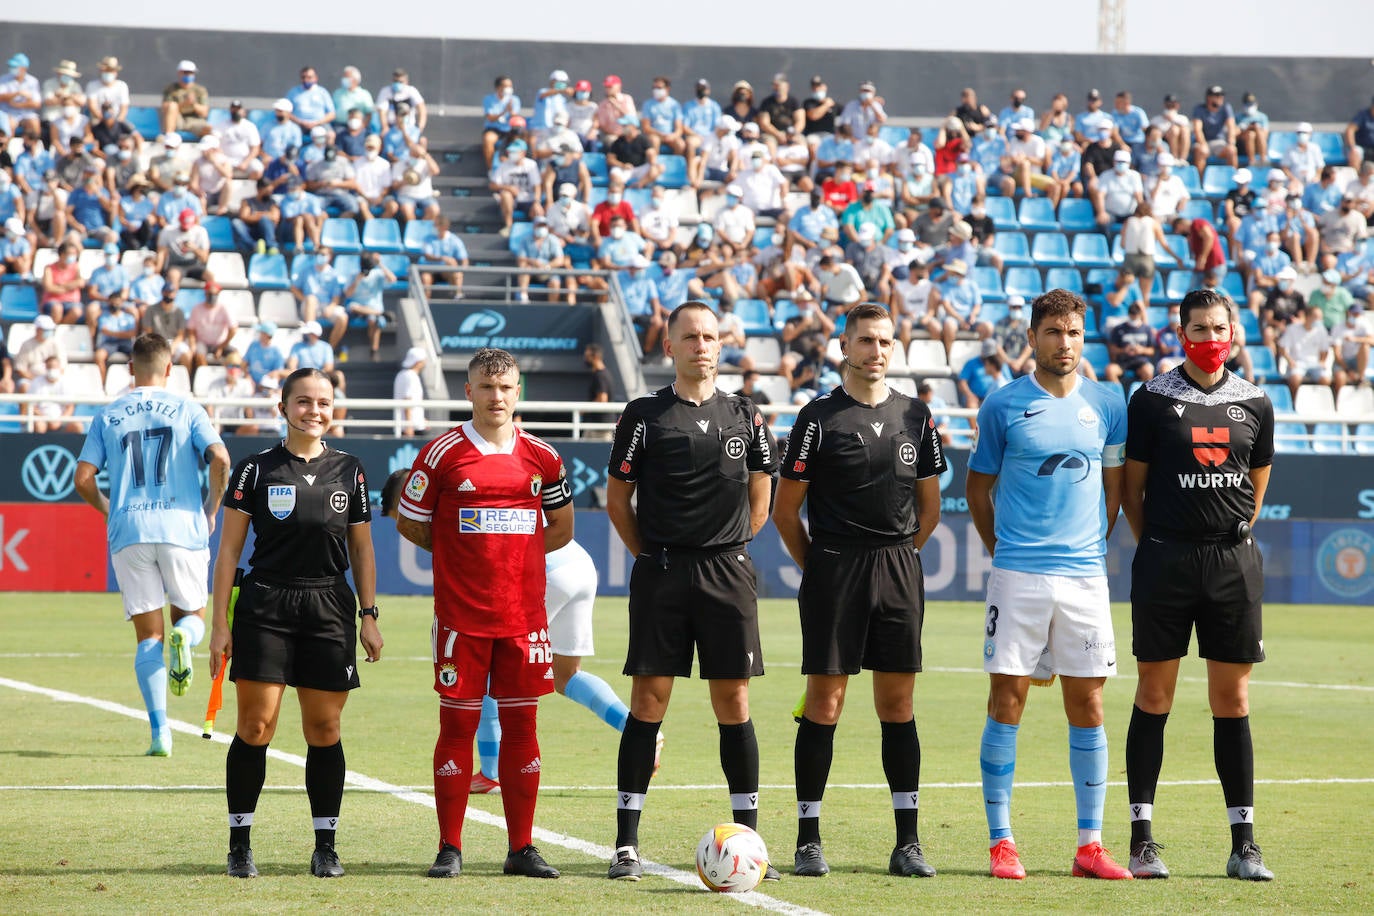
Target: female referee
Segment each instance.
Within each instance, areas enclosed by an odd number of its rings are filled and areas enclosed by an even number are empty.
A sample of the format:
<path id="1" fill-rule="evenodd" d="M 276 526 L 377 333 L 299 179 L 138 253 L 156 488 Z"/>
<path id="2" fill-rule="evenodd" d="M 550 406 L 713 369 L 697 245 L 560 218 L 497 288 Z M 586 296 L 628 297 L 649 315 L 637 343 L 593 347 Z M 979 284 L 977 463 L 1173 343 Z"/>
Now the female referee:
<path id="1" fill-rule="evenodd" d="M 298 369 L 283 381 L 280 408 L 289 432 L 281 444 L 241 461 L 231 475 L 214 578 L 214 611 L 210 649 L 213 675 L 224 658 L 233 658 L 230 676 L 237 688 L 237 729 L 226 758 L 226 790 L 230 824 L 228 875 L 243 878 L 257 876 L 249 840 L 257 800 L 264 782 L 267 746 L 274 734 L 285 686 L 296 687 L 308 750 L 304 777 L 316 833 L 310 873 L 317 877 L 338 877 L 344 874 L 333 845 L 345 779 L 345 760 L 340 738 L 340 717 L 350 690 L 359 686 L 356 663 L 355 597 L 344 576 L 351 564 L 361 610 L 357 610 L 367 662 L 377 661 L 383 647 L 375 603 L 376 568 L 371 538 L 368 488 L 362 466 L 355 457 L 327 447 L 321 438 L 332 421 L 334 389 L 327 376 L 315 369 Z M 256 539 L 249 570 L 242 581 L 231 634 L 227 618 L 228 600 L 250 523 Z"/>

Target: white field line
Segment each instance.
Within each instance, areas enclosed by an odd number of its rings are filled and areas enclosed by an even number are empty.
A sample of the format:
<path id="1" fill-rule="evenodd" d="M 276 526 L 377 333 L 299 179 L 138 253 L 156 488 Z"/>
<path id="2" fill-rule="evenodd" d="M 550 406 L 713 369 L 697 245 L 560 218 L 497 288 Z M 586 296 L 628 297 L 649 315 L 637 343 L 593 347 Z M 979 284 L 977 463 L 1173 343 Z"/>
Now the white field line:
<path id="1" fill-rule="evenodd" d="M 147 711 L 113 702 L 0 677 L 0 687 L 43 696 L 58 702 L 75 703 L 146 722 Z M 410 788 L 393 785 L 353 771 L 347 771 L 346 783 L 357 789 L 383 794 L 433 809 L 436 804 L 432 796 Z M 615 854 L 612 848 L 535 826 L 532 836 L 541 843 L 562 847 L 606 862 Z M 825 916 L 822 912 L 779 900 L 756 892 L 727 895 L 732 899 L 747 905 L 789 916 Z M 646 873 L 666 878 L 680 884 L 705 891 L 696 875 L 644 859 L 642 864 Z M 505 830 L 504 818 L 469 806 L 466 819 Z M 268 756 L 301 768 L 305 767 L 305 757 L 269 748 Z M 168 725 L 174 731 L 198 737 L 203 734 L 200 726 L 169 718 Z M 221 744 L 229 744 L 230 736 L 216 732 L 211 738 Z"/>

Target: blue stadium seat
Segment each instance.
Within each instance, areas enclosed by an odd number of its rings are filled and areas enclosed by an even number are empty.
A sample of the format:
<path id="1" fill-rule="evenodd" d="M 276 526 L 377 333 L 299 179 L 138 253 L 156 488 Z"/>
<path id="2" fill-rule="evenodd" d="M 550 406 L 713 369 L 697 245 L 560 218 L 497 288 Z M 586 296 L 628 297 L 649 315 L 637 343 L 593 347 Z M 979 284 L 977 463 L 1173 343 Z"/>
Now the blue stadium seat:
<path id="1" fill-rule="evenodd" d="M 513 254 L 518 251 L 525 238 L 532 236 L 533 232 L 533 223 L 513 223 L 508 240 L 508 250 Z"/>
<path id="2" fill-rule="evenodd" d="M 1246 347 L 1250 356 L 1256 380 L 1261 382 L 1278 378 L 1276 363 L 1273 351 L 1257 343 Z M 1258 340 L 1258 335 L 1252 338 L 1247 331 L 1247 341 Z M 1247 314 L 1248 310 L 1242 310 L 1242 315 Z M 1286 393 L 1288 387 L 1282 386 Z"/>
<path id="3" fill-rule="evenodd" d="M 1055 215 L 1054 206 L 1047 198 L 1026 197 L 1021 200 L 1017 217 L 1023 229 L 1030 231 L 1057 231 L 1060 227 L 1059 222 Z"/>
<path id="4" fill-rule="evenodd" d="M 938 141 L 939 135 L 941 128 L 937 126 L 921 127 L 922 142 L 933 151 Z"/>
<path id="5" fill-rule="evenodd" d="M 182 287 L 177 291 L 176 300 L 177 305 L 185 315 L 189 316 L 193 308 L 205 301 L 205 294 L 203 288 Z"/>
<path id="6" fill-rule="evenodd" d="M 652 205 L 652 190 L 648 188 L 639 188 L 629 187 L 625 189 L 624 196 L 625 201 L 629 203 L 636 214 L 642 213 Z"/>
<path id="7" fill-rule="evenodd" d="M 396 220 L 388 218 L 373 218 L 364 223 L 362 234 L 362 245 L 365 250 L 381 253 L 404 253 L 405 249 L 399 225 Z"/>
<path id="8" fill-rule="evenodd" d="M 606 187 L 609 179 L 609 170 L 605 153 L 588 152 L 583 154 L 583 161 L 589 171 L 593 187 Z"/>
<path id="9" fill-rule="evenodd" d="M 23 285 L 7 285 L 0 288 L 0 318 L 7 322 L 33 321 L 38 315 L 38 292 L 36 287 L 25 284 Z"/>
<path id="10" fill-rule="evenodd" d="M 1152 328 L 1156 330 L 1162 330 L 1168 323 L 1167 317 L 1168 311 L 1167 307 L 1159 305 L 1148 305 L 1146 315 L 1147 324 Z"/>
<path id="11" fill-rule="evenodd" d="M 1047 289 L 1061 288 L 1082 296 L 1084 291 L 1083 279 L 1078 269 L 1070 267 L 1052 267 L 1046 272 L 1045 285 Z"/>
<path id="12" fill-rule="evenodd" d="M 1205 198 L 1193 197 L 1185 205 L 1181 215 L 1191 220 L 1201 218 L 1215 225 L 1216 215 L 1213 203 Z M 1223 166 L 1209 167 L 1207 173 L 1209 177 L 1215 168 L 1223 168 Z"/>
<path id="13" fill-rule="evenodd" d="M 1293 454 L 1308 454 L 1313 452 L 1312 442 L 1308 438 L 1307 425 L 1300 423 L 1275 423 L 1274 438 L 1275 451 L 1280 453 Z"/>
<path id="14" fill-rule="evenodd" d="M 1235 272 L 1230 272 L 1222 279 L 1221 290 L 1231 297 L 1232 301 L 1244 307 L 1246 298 L 1243 281 L 1239 273 Z"/>
<path id="15" fill-rule="evenodd" d="M 1109 360 L 1107 345 L 1099 341 L 1084 341 L 1083 358 L 1089 362 L 1100 376 L 1105 372 L 1105 368 Z"/>
<path id="16" fill-rule="evenodd" d="M 1066 198 L 1060 202 L 1058 210 L 1058 219 L 1061 229 L 1068 232 L 1083 232 L 1100 231 L 1094 213 L 1091 201 L 1081 198 Z"/>
<path id="17" fill-rule="evenodd" d="M 608 193 L 608 188 L 605 186 L 598 187 L 594 185 L 585 203 L 590 210 L 594 210 L 598 204 L 606 200 Z"/>
<path id="18" fill-rule="evenodd" d="M 986 200 L 987 215 L 993 220 L 994 228 L 997 232 L 1020 229 L 1020 225 L 1016 215 L 1015 206 L 1012 199 L 1003 197 L 991 197 Z"/>
<path id="19" fill-rule="evenodd" d="M 1044 290 L 1039 271 L 1033 267 L 1011 267 L 1006 270 L 1004 282 L 1004 287 L 1008 295 L 1021 295 L 1028 301 L 1042 294 Z"/>
<path id="20" fill-rule="evenodd" d="M 1269 397 L 1276 413 L 1292 413 L 1294 408 L 1291 390 L 1286 384 L 1279 382 L 1272 382 L 1261 385 Z"/>
<path id="21" fill-rule="evenodd" d="M 258 289 L 289 289 L 289 284 L 286 259 L 281 255 L 253 253 L 248 268 L 248 280 L 251 287 Z"/>
<path id="22" fill-rule="evenodd" d="M 407 253 L 419 257 L 423 252 L 424 245 L 436 236 L 433 220 L 412 220 L 407 222 L 404 235 L 404 246 Z"/>
<path id="23" fill-rule="evenodd" d="M 684 187 L 687 183 L 687 170 L 686 159 L 681 155 L 660 155 L 659 162 L 664 166 L 664 171 L 656 181 L 657 185 L 667 188 L 678 189 Z"/>
<path id="24" fill-rule="evenodd" d="M 773 326 L 780 333 L 788 319 L 801 313 L 800 309 L 791 299 L 775 299 L 773 313 Z"/>
<path id="25" fill-rule="evenodd" d="M 20 405 L 16 403 L 2 403 L 0 407 L 0 434 L 7 433 L 18 433 L 24 431 L 24 425 L 20 418 Z"/>
<path id="26" fill-rule="evenodd" d="M 1239 322 L 1243 330 L 1247 342 L 1257 344 L 1261 338 L 1261 330 L 1259 326 L 1258 318 L 1252 310 L 1244 306 L 1244 302 L 1238 302 L 1239 307 Z"/>
<path id="27" fill-rule="evenodd" d="M 275 122 L 275 111 L 270 108 L 250 110 L 247 114 L 248 120 L 256 126 L 260 133 L 265 133 Z"/>
<path id="28" fill-rule="evenodd" d="M 153 107 L 131 106 L 128 111 L 126 121 L 146 140 L 156 140 L 160 133 L 159 109 Z"/>
<path id="29" fill-rule="evenodd" d="M 1207 198 L 1216 199 L 1223 198 L 1234 185 L 1234 174 L 1236 169 L 1229 165 L 1208 166 L 1203 179 L 1202 192 Z"/>
<path id="30" fill-rule="evenodd" d="M 332 267 L 339 280 L 346 286 L 350 284 L 360 271 L 361 267 L 359 254 L 338 255 L 333 259 Z"/>
<path id="31" fill-rule="evenodd" d="M 1194 196 L 1202 195 L 1203 190 L 1197 167 L 1191 164 L 1185 165 L 1176 165 L 1173 170 L 1181 179 L 1186 189 Z"/>
<path id="32" fill-rule="evenodd" d="M 985 266 L 972 268 L 972 279 L 977 286 L 984 301 L 995 302 L 1005 301 L 1006 295 L 999 272 L 993 267 Z"/>
<path id="33" fill-rule="evenodd" d="M 1311 142 L 1315 143 L 1323 155 L 1327 165 L 1347 165 L 1347 161 L 1343 135 L 1337 132 L 1327 131 L 1317 131 L 1312 134 Z"/>
<path id="34" fill-rule="evenodd" d="M 1075 262 L 1071 255 L 1067 237 L 1061 232 L 1042 232 L 1035 235 L 1032 244 L 1032 257 L 1036 265 L 1042 267 L 1067 267 L 1074 266 Z"/>
<path id="35" fill-rule="evenodd" d="M 1110 289 L 1114 283 L 1117 272 L 1114 267 L 1096 267 L 1088 270 L 1085 276 L 1085 286 L 1095 284 L 1099 286 L 1103 289 Z"/>
<path id="36" fill-rule="evenodd" d="M 735 302 L 734 309 L 736 315 L 740 318 L 745 330 L 746 335 L 773 335 L 775 331 L 767 302 L 760 299 L 740 299 Z"/>
<path id="37" fill-rule="evenodd" d="M 380 255 L 380 260 L 393 274 L 397 279 L 388 285 L 387 289 L 393 291 L 403 291 L 409 288 L 408 274 L 410 265 L 410 260 L 405 254 L 389 253 Z"/>
<path id="38" fill-rule="evenodd" d="M 211 250 L 215 252 L 226 251 L 230 252 L 235 251 L 235 247 L 230 218 L 226 216 L 217 216 L 213 215 L 205 217 L 203 224 L 207 231 L 210 240 Z"/>
<path id="39" fill-rule="evenodd" d="M 1225 263 L 1229 269 L 1235 269 L 1235 263 L 1230 250 L 1230 246 L 1228 240 L 1225 236 L 1221 236 L 1219 240 L 1222 251 L 1225 258 Z"/>
<path id="40" fill-rule="evenodd" d="M 1165 271 L 1157 269 L 1154 274 L 1149 295 L 1150 304 L 1157 305 L 1162 305 L 1166 304 L 1170 301 L 1167 294 L 1165 279 Z"/>
<path id="41" fill-rule="evenodd" d="M 334 217 L 328 217 L 325 222 L 321 235 L 321 244 L 330 247 L 337 253 L 356 253 L 362 250 L 362 245 L 356 223 L 350 219 Z"/>
<path id="42" fill-rule="evenodd" d="M 884 125 L 880 127 L 879 136 L 882 140 L 895 147 L 906 143 L 910 135 L 910 128 L 906 127 L 891 125 Z"/>
<path id="43" fill-rule="evenodd" d="M 1171 301 L 1180 301 L 1192 288 L 1192 271 L 1188 269 L 1180 269 L 1172 272 L 1168 275 L 1166 286 L 1166 296 Z"/>
<path id="44" fill-rule="evenodd" d="M 1290 148 L 1296 145 L 1296 133 L 1292 131 L 1270 131 L 1267 147 L 1267 151 L 1271 161 L 1276 163 L 1280 161 Z M 1257 184 L 1260 176 L 1256 174 Z"/>
<path id="45" fill-rule="evenodd" d="M 1072 241 L 1071 256 L 1075 264 L 1082 267 L 1110 268 L 1114 262 L 1105 236 L 1094 232 L 1076 234 Z"/>
<path id="46" fill-rule="evenodd" d="M 1028 241 L 1026 235 L 1020 232 L 1000 232 L 995 235 L 994 244 L 994 249 L 1002 255 L 1004 266 L 1031 266 L 1035 263 L 1031 257 Z"/>
<path id="47" fill-rule="evenodd" d="M 1191 265 L 1195 262 L 1190 253 L 1186 236 L 1173 234 L 1165 234 L 1166 242 L 1176 261 L 1181 265 Z"/>

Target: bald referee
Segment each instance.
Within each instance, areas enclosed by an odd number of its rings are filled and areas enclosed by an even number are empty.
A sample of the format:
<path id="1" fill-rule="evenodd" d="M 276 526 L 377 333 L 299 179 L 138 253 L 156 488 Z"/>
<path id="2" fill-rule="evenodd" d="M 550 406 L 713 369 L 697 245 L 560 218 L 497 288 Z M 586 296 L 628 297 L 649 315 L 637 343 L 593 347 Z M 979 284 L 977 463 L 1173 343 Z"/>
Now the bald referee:
<path id="1" fill-rule="evenodd" d="M 1264 660 L 1261 604 L 1264 584 L 1261 553 L 1250 533 L 1260 511 L 1273 459 L 1274 410 L 1265 393 L 1224 368 L 1236 327 L 1233 303 L 1215 290 L 1198 289 L 1182 299 L 1178 335 L 1185 352 L 1184 364 L 1151 380 L 1131 398 L 1122 506 L 1138 542 L 1132 569 L 1133 649 L 1140 674 L 1125 748 L 1132 838 L 1130 867 L 1136 878 L 1168 878 L 1152 834 L 1153 804 L 1164 751 L 1164 731 L 1174 697 L 1181 657 L 1187 654 L 1192 632 L 1196 628 L 1199 654 L 1207 661 L 1208 696 L 1213 719 L 1214 758 L 1230 823 L 1232 846 L 1226 870 L 1229 877 L 1263 882 L 1273 878 L 1254 839 L 1254 762 L 1249 720 L 1248 683 L 1253 665 Z"/>
<path id="2" fill-rule="evenodd" d="M 889 860 L 889 873 L 909 877 L 933 877 L 937 872 L 925 861 L 918 833 L 920 750 L 913 700 L 916 673 L 920 671 L 924 591 L 919 551 L 940 521 L 939 476 L 946 467 L 935 425 L 926 404 L 887 387 L 886 374 L 894 345 L 894 324 L 886 308 L 867 302 L 850 310 L 841 342 L 845 365 L 844 385 L 802 407 L 791 435 L 777 491 L 774 522 L 792 558 L 804 572 L 799 597 L 806 698 L 795 741 L 794 758 L 798 821 L 795 875 L 819 878 L 830 871 L 822 853 L 819 823 L 821 804 L 833 756 L 833 741 L 850 676 L 872 669 L 874 706 L 881 725 L 881 756 L 894 810 L 896 844 Z M 809 533 L 800 516 L 803 501 L 808 507 Z"/>

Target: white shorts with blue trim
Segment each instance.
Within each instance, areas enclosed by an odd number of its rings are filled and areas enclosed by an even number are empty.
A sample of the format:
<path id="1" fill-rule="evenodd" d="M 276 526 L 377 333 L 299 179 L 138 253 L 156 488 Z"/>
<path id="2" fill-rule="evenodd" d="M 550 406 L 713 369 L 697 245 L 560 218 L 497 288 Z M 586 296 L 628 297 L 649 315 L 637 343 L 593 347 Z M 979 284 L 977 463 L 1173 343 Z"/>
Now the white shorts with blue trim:
<path id="1" fill-rule="evenodd" d="M 1116 674 L 1116 656 L 1107 580 L 1105 576 L 1079 577 L 1025 573 L 993 567 L 988 579 L 984 629 L 984 670 L 990 674 L 1047 677 L 1046 669 L 1058 675 L 1074 677 L 1106 677 Z"/>

